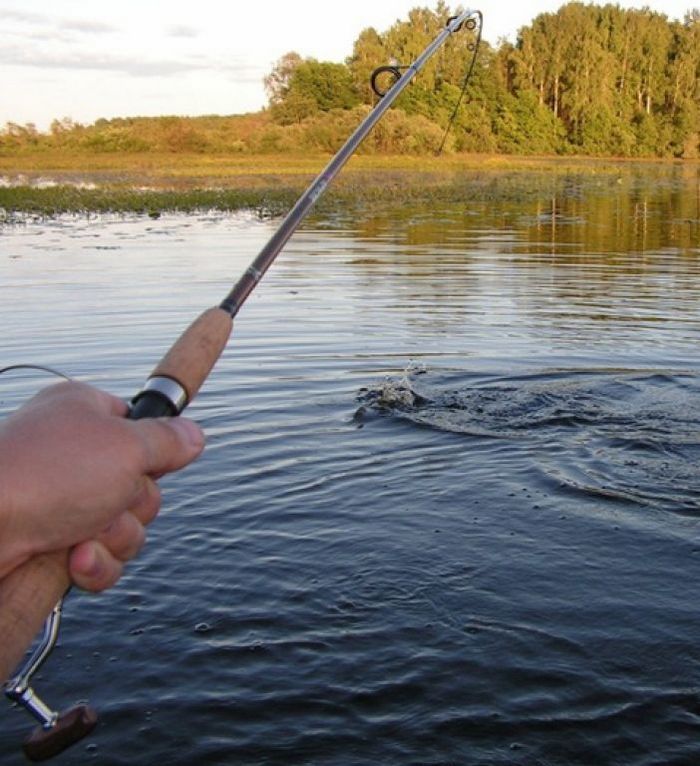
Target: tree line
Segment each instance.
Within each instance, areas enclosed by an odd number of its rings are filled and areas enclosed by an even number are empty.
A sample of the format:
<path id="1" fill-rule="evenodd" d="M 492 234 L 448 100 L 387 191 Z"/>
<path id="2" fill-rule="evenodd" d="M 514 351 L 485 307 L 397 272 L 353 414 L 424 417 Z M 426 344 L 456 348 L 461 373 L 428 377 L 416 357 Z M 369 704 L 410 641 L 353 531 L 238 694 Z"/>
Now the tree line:
<path id="1" fill-rule="evenodd" d="M 665 15 L 653 11 L 571 2 L 554 13 L 542 13 L 520 31 L 515 45 L 504 41 L 495 48 L 482 41 L 468 92 L 468 102 L 458 112 L 451 148 L 457 151 L 520 153 L 573 153 L 629 156 L 698 157 L 700 130 L 700 10 L 688 11 L 683 22 L 670 21 Z M 362 31 L 346 64 L 320 62 L 291 53 L 281 58 L 266 81 L 273 120 L 282 125 L 298 124 L 323 112 L 372 104 L 374 95 L 368 85 L 375 63 L 393 60 L 410 63 L 453 14 L 442 0 L 433 10 L 417 8 L 382 35 L 372 28 Z M 462 31 L 453 36 L 397 104 L 409 117 L 421 115 L 438 126 L 445 127 L 459 96 L 473 40 Z"/>
<path id="2" fill-rule="evenodd" d="M 448 138 L 446 151 L 531 154 L 577 154 L 634 157 L 700 157 L 700 9 L 689 10 L 681 23 L 651 10 L 569 2 L 553 13 L 542 13 L 520 30 L 515 44 L 502 40 L 495 47 L 482 40 L 472 75 Z M 443 0 L 433 8 L 413 8 L 406 21 L 398 21 L 382 34 L 373 28 L 362 30 L 345 62 L 321 62 L 292 51 L 279 59 L 265 80 L 269 106 L 258 115 L 196 118 L 165 117 L 100 120 L 87 128 L 67 120 L 55 121 L 49 134 L 41 134 L 30 126 L 8 125 L 0 136 L 0 150 L 57 146 L 95 151 L 174 151 L 259 153 L 336 150 L 378 98 L 369 85 L 372 70 L 390 62 L 411 63 L 454 14 Z M 473 33 L 464 30 L 452 36 L 407 89 L 361 147 L 367 153 L 430 153 L 437 149 L 457 104 L 476 40 Z"/>

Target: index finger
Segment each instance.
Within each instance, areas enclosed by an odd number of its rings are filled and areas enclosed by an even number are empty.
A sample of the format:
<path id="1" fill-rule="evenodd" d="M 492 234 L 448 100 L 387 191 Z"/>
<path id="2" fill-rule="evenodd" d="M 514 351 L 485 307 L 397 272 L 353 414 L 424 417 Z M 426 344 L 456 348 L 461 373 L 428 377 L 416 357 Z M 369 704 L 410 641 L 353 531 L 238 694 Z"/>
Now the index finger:
<path id="1" fill-rule="evenodd" d="M 123 400 L 104 391 L 88 384 L 71 380 L 53 384 L 41 390 L 28 404 L 29 406 L 39 404 L 58 404 L 57 400 L 61 400 L 59 404 L 63 407 L 77 406 L 82 409 L 91 408 L 103 413 L 120 417 L 125 417 L 128 412 L 128 406 Z"/>

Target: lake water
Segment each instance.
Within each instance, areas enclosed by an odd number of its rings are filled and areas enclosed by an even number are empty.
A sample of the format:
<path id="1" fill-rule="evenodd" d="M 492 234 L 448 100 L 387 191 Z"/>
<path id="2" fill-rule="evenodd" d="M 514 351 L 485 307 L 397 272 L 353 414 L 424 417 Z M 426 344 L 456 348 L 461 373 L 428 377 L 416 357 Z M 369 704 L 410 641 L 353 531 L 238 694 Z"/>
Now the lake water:
<path id="1" fill-rule="evenodd" d="M 209 434 L 206 454 L 181 474 L 163 479 L 164 511 L 150 529 L 150 543 L 115 590 L 97 597 L 70 595 L 60 644 L 35 686 L 57 708 L 87 697 L 102 714 L 98 729 L 56 764 L 316 764 L 585 766 L 700 763 L 700 172 L 692 166 L 559 177 L 540 192 L 440 205 L 336 210 L 307 221 L 238 316 L 231 343 L 190 411 Z M 137 390 L 158 358 L 197 313 L 220 300 L 277 226 L 247 213 L 62 219 L 0 229 L 0 311 L 4 328 L 0 364 L 45 363 L 128 398 Z M 7 705 L 0 715 L 0 765 L 20 764 L 19 746 L 32 720 Z M 0 377 L 0 407 L 6 413 L 48 378 L 20 372 Z"/>

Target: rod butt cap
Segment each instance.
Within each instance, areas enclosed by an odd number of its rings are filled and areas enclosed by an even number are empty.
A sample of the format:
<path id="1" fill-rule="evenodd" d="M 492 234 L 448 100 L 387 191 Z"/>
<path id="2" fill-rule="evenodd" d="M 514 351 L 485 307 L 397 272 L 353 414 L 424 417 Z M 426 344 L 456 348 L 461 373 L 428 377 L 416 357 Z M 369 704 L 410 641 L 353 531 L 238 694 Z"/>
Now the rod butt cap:
<path id="1" fill-rule="evenodd" d="M 88 735 L 94 728 L 97 723 L 97 715 L 93 709 L 85 705 L 77 705 L 60 714 L 55 724 L 48 730 L 38 725 L 25 741 L 23 747 L 24 753 L 29 760 L 35 762 L 46 760 L 60 753 L 71 745 Z"/>

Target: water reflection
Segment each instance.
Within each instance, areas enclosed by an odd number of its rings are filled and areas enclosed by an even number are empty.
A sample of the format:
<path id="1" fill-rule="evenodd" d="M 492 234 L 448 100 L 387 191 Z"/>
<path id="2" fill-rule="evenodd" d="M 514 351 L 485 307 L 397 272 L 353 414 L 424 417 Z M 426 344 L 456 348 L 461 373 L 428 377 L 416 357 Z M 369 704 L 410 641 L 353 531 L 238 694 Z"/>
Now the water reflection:
<path id="1" fill-rule="evenodd" d="M 638 331 L 658 330 L 664 322 L 694 322 L 698 271 L 696 255 L 700 252 L 700 189 L 696 167 L 693 176 L 681 167 L 668 177 L 617 178 L 573 177 L 560 179 L 554 189 L 527 199 L 502 199 L 494 192 L 494 201 L 465 201 L 430 209 L 407 205 L 361 213 L 352 223 L 353 241 L 347 244 L 342 226 L 337 236 L 345 243 L 346 257 L 353 268 L 355 293 L 368 295 L 368 307 L 378 323 L 388 295 L 393 297 L 397 316 L 420 325 L 451 327 L 470 319 L 489 325 L 512 321 L 516 314 L 540 328 L 546 324 L 555 334 L 584 322 L 619 330 L 621 324 L 634 324 Z M 321 253 L 325 269 L 339 255 L 335 249 Z"/>
<path id="2" fill-rule="evenodd" d="M 487 232 L 490 237 L 503 233 L 505 251 L 512 234 L 517 231 L 518 237 L 512 252 L 565 258 L 572 253 L 611 255 L 648 252 L 672 248 L 676 253 L 689 254 L 698 252 L 700 234 L 700 169 L 695 165 L 682 165 L 637 175 L 622 170 L 620 174 L 607 172 L 602 178 L 590 174 L 551 176 L 543 174 L 495 175 L 490 194 L 479 193 L 476 200 L 470 198 L 468 186 L 462 202 L 447 211 L 426 210 L 424 206 L 391 206 L 387 211 L 375 210 L 373 215 L 351 224 L 362 238 L 374 241 L 381 239 L 397 244 L 449 248 L 468 239 L 478 239 L 480 233 Z"/>

